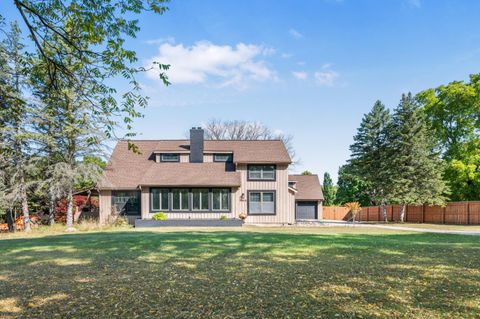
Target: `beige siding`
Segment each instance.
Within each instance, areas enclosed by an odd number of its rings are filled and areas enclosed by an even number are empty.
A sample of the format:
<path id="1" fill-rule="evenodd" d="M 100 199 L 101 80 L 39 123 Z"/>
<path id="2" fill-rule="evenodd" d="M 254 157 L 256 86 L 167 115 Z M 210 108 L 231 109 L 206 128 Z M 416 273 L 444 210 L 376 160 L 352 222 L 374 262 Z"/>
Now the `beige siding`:
<path id="1" fill-rule="evenodd" d="M 295 222 L 294 197 L 288 190 L 288 165 L 277 165 L 276 181 L 247 181 L 247 164 L 239 164 L 237 167 L 237 171 L 241 172 L 241 186 L 235 194 L 236 199 L 235 201 L 237 206 L 235 208 L 237 215 L 242 212 L 247 212 L 247 195 L 250 190 L 276 190 L 276 215 L 257 216 L 251 215 L 247 217 L 246 222 L 251 224 L 262 223 L 272 223 L 276 224 L 293 223 Z M 245 199 L 241 200 L 243 194 Z"/>
<path id="2" fill-rule="evenodd" d="M 189 158 L 189 154 L 180 154 L 180 162 L 184 163 L 188 163 L 190 161 Z"/>
<path id="3" fill-rule="evenodd" d="M 99 195 L 99 220 L 102 224 L 106 223 L 111 213 L 111 200 L 112 202 L 111 195 L 111 191 L 109 190 L 100 190 Z"/>
<path id="4" fill-rule="evenodd" d="M 288 165 L 281 165 L 277 166 L 276 181 L 247 181 L 247 165 L 243 164 L 238 164 L 237 169 L 241 174 L 241 187 L 232 189 L 231 198 L 231 212 L 227 213 L 221 212 L 217 213 L 207 212 L 185 212 L 172 213 L 167 212 L 168 219 L 216 219 L 223 215 L 229 218 L 237 218 L 240 213 L 247 212 L 247 195 L 249 190 L 275 190 L 276 194 L 276 215 L 260 216 L 251 215 L 247 217 L 246 223 L 252 224 L 263 223 L 280 224 L 295 223 L 295 198 L 291 191 L 288 190 Z M 150 189 L 144 186 L 141 193 L 141 215 L 143 219 L 147 219 L 152 218 L 153 213 L 150 213 Z M 110 196 L 108 203 L 111 203 Z"/>
<path id="5" fill-rule="evenodd" d="M 213 162 L 213 154 L 204 154 L 204 162 Z"/>

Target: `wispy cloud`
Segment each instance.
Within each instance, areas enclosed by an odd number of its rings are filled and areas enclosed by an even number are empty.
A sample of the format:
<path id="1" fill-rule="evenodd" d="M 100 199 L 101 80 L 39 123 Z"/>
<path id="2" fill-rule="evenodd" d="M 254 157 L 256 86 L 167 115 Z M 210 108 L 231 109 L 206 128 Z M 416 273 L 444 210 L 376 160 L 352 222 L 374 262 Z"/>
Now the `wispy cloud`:
<path id="1" fill-rule="evenodd" d="M 145 43 L 149 45 L 156 45 L 166 43 L 174 44 L 175 42 L 175 38 L 170 36 L 170 37 L 161 38 L 146 40 Z"/>
<path id="2" fill-rule="evenodd" d="M 419 8 L 422 6 L 422 1 L 420 0 L 406 0 L 407 4 L 412 7 Z"/>
<path id="3" fill-rule="evenodd" d="M 334 86 L 334 85 L 339 77 L 338 73 L 332 70 L 326 70 L 324 71 L 318 71 L 314 73 L 314 77 L 317 83 L 321 86 L 326 86 L 330 87 Z"/>
<path id="4" fill-rule="evenodd" d="M 245 88 L 252 81 L 263 81 L 276 79 L 276 73 L 272 68 L 268 66 L 264 58 L 274 53 L 273 49 L 259 45 L 239 43 L 234 46 L 226 45 L 219 45 L 206 41 L 201 41 L 189 46 L 182 44 L 174 45 L 170 43 L 164 43 L 159 46 L 159 53 L 147 61 L 147 66 L 151 66 L 154 61 L 171 65 L 170 69 L 166 72 L 169 79 L 173 84 L 189 84 L 212 83 L 219 87 L 232 86 L 239 88 Z M 153 79 L 158 79 L 158 70 L 151 70 L 146 74 Z"/>
<path id="5" fill-rule="evenodd" d="M 296 30 L 297 29 L 290 28 L 288 32 L 290 36 L 291 36 L 296 39 L 298 39 L 303 38 L 303 34 Z"/>
<path id="6" fill-rule="evenodd" d="M 306 80 L 308 76 L 308 74 L 306 72 L 302 71 L 293 71 L 292 74 L 296 79 L 302 80 Z"/>

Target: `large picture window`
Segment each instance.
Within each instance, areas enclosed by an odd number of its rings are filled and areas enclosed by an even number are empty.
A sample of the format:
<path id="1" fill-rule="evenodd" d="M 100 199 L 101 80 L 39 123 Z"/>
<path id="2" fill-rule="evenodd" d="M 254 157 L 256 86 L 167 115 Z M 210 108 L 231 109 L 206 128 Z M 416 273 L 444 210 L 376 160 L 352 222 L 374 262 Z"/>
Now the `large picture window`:
<path id="1" fill-rule="evenodd" d="M 229 189 L 213 189 L 212 192 L 212 209 L 215 210 L 221 211 L 225 211 L 229 210 L 229 193 L 230 193 Z"/>
<path id="2" fill-rule="evenodd" d="M 153 188 L 151 190 L 151 205 L 152 211 L 169 210 L 169 189 Z"/>
<path id="3" fill-rule="evenodd" d="M 209 190 L 207 189 L 192 189 L 192 210 L 209 210 Z"/>
<path id="4" fill-rule="evenodd" d="M 172 209 L 175 210 L 189 210 L 189 190 L 187 189 L 173 189 L 172 192 Z"/>
<path id="5" fill-rule="evenodd" d="M 248 165 L 248 180 L 263 180 L 272 181 L 276 179 L 276 175 L 275 173 L 276 169 L 276 165 L 255 165 L 251 164 L 253 165 Z"/>
<path id="6" fill-rule="evenodd" d="M 269 214 L 274 215 L 275 213 L 275 191 L 250 191 L 248 198 L 248 213 L 252 215 L 256 214 L 261 215 Z"/>
<path id="7" fill-rule="evenodd" d="M 112 205 L 115 210 L 122 215 L 140 215 L 140 191 L 112 191 Z"/>

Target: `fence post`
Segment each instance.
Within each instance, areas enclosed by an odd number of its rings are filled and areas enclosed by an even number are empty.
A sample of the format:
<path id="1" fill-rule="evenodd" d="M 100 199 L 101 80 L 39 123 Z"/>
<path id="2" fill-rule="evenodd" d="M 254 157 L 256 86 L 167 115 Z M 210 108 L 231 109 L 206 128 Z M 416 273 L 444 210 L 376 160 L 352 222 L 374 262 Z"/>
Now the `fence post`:
<path id="1" fill-rule="evenodd" d="M 425 204 L 423 204 L 422 207 L 422 223 L 425 223 Z"/>
<path id="2" fill-rule="evenodd" d="M 445 224 L 446 207 L 445 205 L 442 210 L 442 223 Z"/>
<path id="3" fill-rule="evenodd" d="M 466 202 L 467 208 L 467 225 L 471 224 L 470 223 L 470 205 L 469 201 Z"/>

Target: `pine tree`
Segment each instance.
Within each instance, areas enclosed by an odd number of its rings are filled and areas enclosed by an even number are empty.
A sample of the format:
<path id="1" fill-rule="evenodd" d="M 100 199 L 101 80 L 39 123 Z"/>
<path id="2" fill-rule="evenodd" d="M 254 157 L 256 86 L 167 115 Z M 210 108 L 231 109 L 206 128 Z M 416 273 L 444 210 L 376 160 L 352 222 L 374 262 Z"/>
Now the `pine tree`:
<path id="1" fill-rule="evenodd" d="M 385 221 L 387 217 L 385 204 L 386 195 L 388 192 L 391 179 L 388 162 L 388 152 L 387 129 L 391 121 L 391 116 L 388 110 L 380 101 L 376 101 L 372 109 L 369 113 L 365 114 L 354 138 L 354 142 L 350 147 L 351 152 L 351 157 L 350 161 L 353 172 L 369 186 L 367 192 L 372 202 L 376 205 L 382 205 L 383 217 Z"/>
<path id="2" fill-rule="evenodd" d="M 28 129 L 32 119 L 30 107 L 24 97 L 24 92 L 28 84 L 27 78 L 28 70 L 28 64 L 25 58 L 24 46 L 21 42 L 21 31 L 16 23 L 12 23 L 10 29 L 1 45 L 2 57 L 5 61 L 1 64 L 2 81 L 0 90 L 2 105 L 0 119 L 1 124 L 0 128 L 2 140 L 2 154 L 5 197 L 10 207 L 19 206 L 23 214 L 25 231 L 30 231 L 30 217 L 27 193 L 31 185 L 28 179 L 28 171 L 31 167 L 29 160 L 29 149 L 32 136 Z"/>
<path id="3" fill-rule="evenodd" d="M 348 202 L 359 202 L 363 206 L 368 206 L 372 205 L 369 195 L 366 190 L 369 189 L 368 184 L 357 175 L 353 173 L 353 171 L 350 164 L 347 164 L 340 167 L 338 173 L 338 177 L 336 197 L 336 202 L 342 205 Z"/>
<path id="4" fill-rule="evenodd" d="M 403 95 L 400 103 L 394 112 L 392 125 L 389 130 L 389 141 L 391 148 L 390 156 L 391 160 L 390 166 L 392 175 L 394 178 L 388 195 L 390 201 L 401 205 L 400 221 L 404 222 L 406 205 L 421 205 L 425 204 L 436 205 L 444 205 L 448 189 L 442 177 L 443 171 L 443 166 L 435 147 L 434 141 L 430 134 L 429 128 L 424 114 L 410 94 Z"/>
<path id="5" fill-rule="evenodd" d="M 336 198 L 336 188 L 333 183 L 332 179 L 329 173 L 325 171 L 324 175 L 322 188 L 324 197 L 324 205 L 327 206 L 331 206 L 335 204 Z"/>

